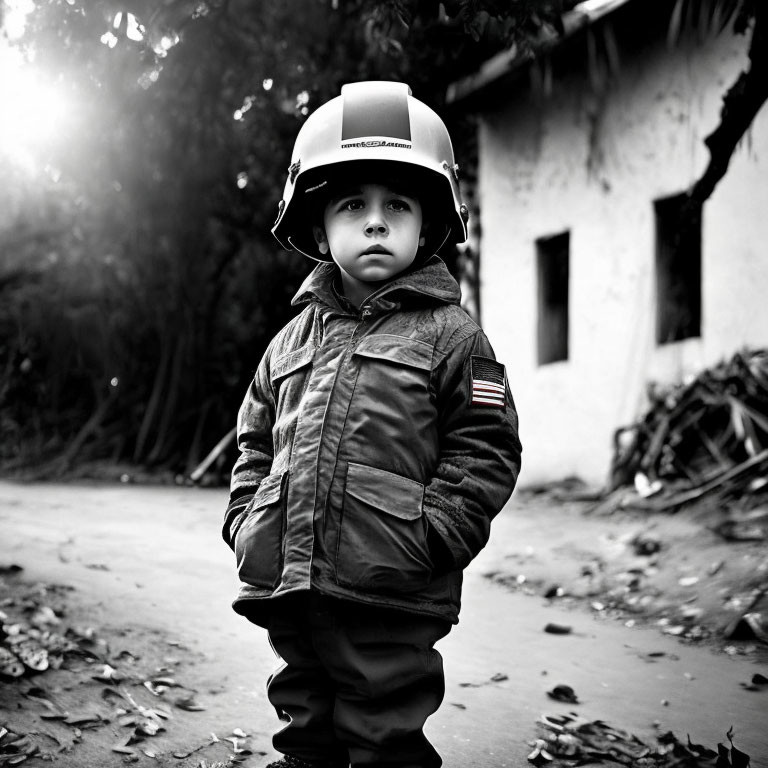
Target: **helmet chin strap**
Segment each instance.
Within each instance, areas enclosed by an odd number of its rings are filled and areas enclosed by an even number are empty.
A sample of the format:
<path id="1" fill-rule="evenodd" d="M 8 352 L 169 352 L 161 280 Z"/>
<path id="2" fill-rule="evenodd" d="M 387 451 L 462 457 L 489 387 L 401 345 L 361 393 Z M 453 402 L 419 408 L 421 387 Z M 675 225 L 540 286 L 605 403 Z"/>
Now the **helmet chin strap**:
<path id="1" fill-rule="evenodd" d="M 449 237 L 451 231 L 449 226 L 446 226 L 445 233 L 442 239 L 436 247 L 430 249 L 431 251 L 430 256 L 437 253 L 445 244 Z"/>
<path id="2" fill-rule="evenodd" d="M 329 254 L 327 258 L 323 258 L 314 253 L 310 253 L 298 246 L 290 235 L 287 239 L 292 248 L 306 257 L 314 261 L 322 263 L 327 263 L 332 262 L 332 259 Z"/>

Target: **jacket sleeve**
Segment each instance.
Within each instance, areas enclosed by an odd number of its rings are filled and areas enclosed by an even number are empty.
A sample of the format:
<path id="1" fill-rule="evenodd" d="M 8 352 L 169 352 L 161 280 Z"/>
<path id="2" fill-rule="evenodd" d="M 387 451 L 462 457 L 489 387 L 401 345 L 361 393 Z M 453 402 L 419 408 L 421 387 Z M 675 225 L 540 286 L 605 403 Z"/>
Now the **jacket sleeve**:
<path id="1" fill-rule="evenodd" d="M 518 417 L 503 369 L 495 360 L 495 355 L 484 333 L 479 330 L 451 349 L 436 371 L 436 391 L 440 413 L 440 456 L 438 465 L 425 489 L 424 509 L 428 525 L 428 538 L 438 570 L 463 569 L 484 547 L 489 537 L 491 521 L 503 507 L 514 489 L 521 465 L 521 446 L 518 435 Z M 503 401 L 491 404 L 473 401 L 473 367 L 489 366 L 498 373 L 504 390 Z"/>
<path id="2" fill-rule="evenodd" d="M 275 401 L 269 378 L 269 348 L 264 356 L 248 389 L 238 414 L 237 438 L 240 454 L 232 470 L 229 501 L 222 530 L 222 536 L 229 546 L 233 547 L 234 538 L 243 517 L 243 513 L 256 492 L 261 481 L 269 474 L 273 459 L 272 429 L 275 417 Z"/>

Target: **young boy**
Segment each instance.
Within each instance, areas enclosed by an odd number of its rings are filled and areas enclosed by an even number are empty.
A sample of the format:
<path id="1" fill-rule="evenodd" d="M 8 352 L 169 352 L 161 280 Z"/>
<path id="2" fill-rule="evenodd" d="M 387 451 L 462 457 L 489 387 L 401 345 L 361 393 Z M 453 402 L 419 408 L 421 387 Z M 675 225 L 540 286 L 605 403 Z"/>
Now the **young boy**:
<path id="1" fill-rule="evenodd" d="M 458 621 L 462 571 L 487 542 L 491 521 L 511 494 L 521 465 L 517 417 L 504 372 L 482 331 L 459 306 L 459 287 L 435 253 L 444 243 L 465 241 L 467 212 L 461 201 L 450 138 L 440 118 L 399 82 L 362 82 L 343 86 L 341 94 L 311 114 L 299 133 L 273 234 L 281 244 L 319 261 L 292 302 L 305 308 L 269 344 L 240 410 L 238 428 L 240 456 L 235 465 L 223 536 L 236 553 L 241 589 L 233 608 L 266 630 L 283 664 L 268 682 L 268 698 L 286 724 L 273 738 L 274 749 L 286 755 L 271 768 L 439 768 L 442 760 L 421 731 L 426 720 L 439 707 L 445 691 L 441 656 L 432 646 Z"/>

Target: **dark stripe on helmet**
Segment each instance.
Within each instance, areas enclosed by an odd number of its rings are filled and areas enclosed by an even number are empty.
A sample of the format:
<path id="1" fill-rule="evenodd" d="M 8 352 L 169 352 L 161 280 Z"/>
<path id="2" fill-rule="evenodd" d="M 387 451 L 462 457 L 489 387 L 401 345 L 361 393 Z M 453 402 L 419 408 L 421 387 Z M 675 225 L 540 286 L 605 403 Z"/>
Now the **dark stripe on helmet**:
<path id="1" fill-rule="evenodd" d="M 403 90 L 378 94 L 374 100 L 362 89 L 344 93 L 342 128 L 342 142 L 363 137 L 377 136 L 410 141 L 411 137 L 407 97 L 407 92 Z"/>

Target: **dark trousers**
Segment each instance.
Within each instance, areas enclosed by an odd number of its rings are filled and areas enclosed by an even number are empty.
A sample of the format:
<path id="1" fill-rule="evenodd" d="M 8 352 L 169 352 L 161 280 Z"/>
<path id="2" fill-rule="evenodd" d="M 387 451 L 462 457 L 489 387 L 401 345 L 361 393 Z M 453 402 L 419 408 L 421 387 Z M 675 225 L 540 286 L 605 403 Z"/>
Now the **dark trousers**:
<path id="1" fill-rule="evenodd" d="M 282 666 L 270 677 L 267 688 L 268 698 L 287 725 L 273 737 L 273 746 L 280 752 L 310 761 L 327 762 L 334 766 L 376 768 L 439 768 L 443 762 L 422 731 L 425 721 L 441 704 L 445 690 L 442 659 L 433 644 L 449 632 L 451 623 L 437 618 L 344 602 L 312 594 L 305 598 L 286 600 L 268 621 L 269 638 L 276 653 L 284 660 Z"/>

